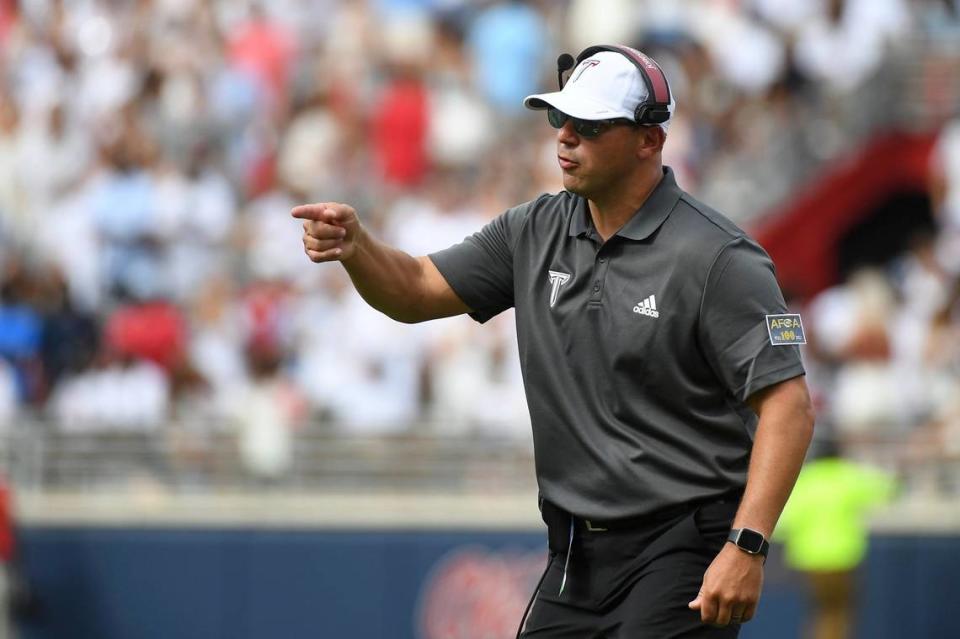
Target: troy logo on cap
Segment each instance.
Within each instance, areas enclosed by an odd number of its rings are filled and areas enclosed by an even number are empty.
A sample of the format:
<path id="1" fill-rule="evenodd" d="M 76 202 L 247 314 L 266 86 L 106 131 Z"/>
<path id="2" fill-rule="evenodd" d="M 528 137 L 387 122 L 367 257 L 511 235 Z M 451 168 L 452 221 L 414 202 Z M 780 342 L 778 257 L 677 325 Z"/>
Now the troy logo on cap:
<path id="1" fill-rule="evenodd" d="M 576 82 L 583 73 L 589 68 L 596 66 L 600 64 L 599 60 L 592 59 L 588 59 L 581 63 L 567 82 Z"/>

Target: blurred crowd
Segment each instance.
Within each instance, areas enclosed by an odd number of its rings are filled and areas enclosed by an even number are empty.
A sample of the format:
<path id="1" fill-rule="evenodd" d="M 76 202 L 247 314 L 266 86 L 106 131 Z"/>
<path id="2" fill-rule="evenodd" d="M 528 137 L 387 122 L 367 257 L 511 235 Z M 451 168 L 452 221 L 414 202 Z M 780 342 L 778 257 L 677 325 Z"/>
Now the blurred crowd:
<path id="1" fill-rule="evenodd" d="M 933 225 L 920 224 L 908 239 L 908 249 L 883 264 L 857 268 L 841 283 L 817 294 L 804 308 L 812 331 L 805 359 L 821 401 L 822 427 L 828 428 L 834 441 L 844 442 L 847 454 L 870 452 L 869 459 L 893 469 L 910 469 L 903 478 L 907 489 L 915 492 L 960 494 L 960 118 L 942 129 L 930 158 L 929 195 L 933 216 Z"/>
<path id="2" fill-rule="evenodd" d="M 510 313 L 481 328 L 463 317 L 415 327 L 397 325 L 365 307 L 338 266 L 313 266 L 301 252 L 301 226 L 288 216 L 291 206 L 310 201 L 349 201 L 375 233 L 411 253 L 423 254 L 459 241 L 507 207 L 560 187 L 553 133 L 542 116 L 522 109 L 524 95 L 556 86 L 556 54 L 599 42 L 630 43 L 653 55 L 664 67 L 679 101 L 664 154 L 682 185 L 746 224 L 768 191 L 797 173 L 795 166 L 838 153 L 845 132 L 840 107 L 914 36 L 945 43 L 960 41 L 960 3 L 954 0 L 353 0 L 0 0 L 0 422 L 10 427 L 33 415 L 63 433 L 235 429 L 252 471 L 269 477 L 289 466 L 292 431 L 322 425 L 337 432 L 380 435 L 418 429 L 440 434 L 485 434 L 527 440 L 528 426 Z M 896 262 L 895 272 L 850 283 L 813 301 L 813 334 L 831 336 L 813 356 L 843 389 L 843 369 L 888 362 L 900 345 L 957 384 L 956 276 L 933 257 L 939 234 Z M 960 226 L 960 144 L 955 126 L 942 143 L 937 206 L 956 233 Z M 948 400 L 933 406 L 917 397 L 937 385 L 916 377 L 886 397 L 898 406 L 871 407 L 891 420 L 946 415 Z M 888 309 L 899 295 L 915 313 L 909 344 L 895 345 Z M 907 385 L 916 391 L 908 402 L 895 399 Z M 862 419 L 854 401 L 842 419 Z M 770 188 L 746 192 L 759 179 Z"/>

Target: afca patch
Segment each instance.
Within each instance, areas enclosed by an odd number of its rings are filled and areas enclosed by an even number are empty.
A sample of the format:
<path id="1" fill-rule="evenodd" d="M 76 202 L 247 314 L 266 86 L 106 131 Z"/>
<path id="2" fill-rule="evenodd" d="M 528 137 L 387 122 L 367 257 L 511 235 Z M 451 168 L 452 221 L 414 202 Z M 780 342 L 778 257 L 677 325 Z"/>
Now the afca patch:
<path id="1" fill-rule="evenodd" d="M 778 315 L 766 315 L 766 322 L 771 344 L 775 346 L 784 345 L 795 345 L 806 344 L 805 336 L 800 315 L 798 314 L 780 314 Z"/>

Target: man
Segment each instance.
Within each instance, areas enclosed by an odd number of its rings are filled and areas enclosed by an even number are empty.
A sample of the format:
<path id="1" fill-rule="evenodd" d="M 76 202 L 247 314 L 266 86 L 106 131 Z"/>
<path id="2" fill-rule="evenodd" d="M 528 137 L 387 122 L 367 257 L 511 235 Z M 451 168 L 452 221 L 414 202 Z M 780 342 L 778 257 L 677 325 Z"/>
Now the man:
<path id="1" fill-rule="evenodd" d="M 364 300 L 397 321 L 414 322 L 465 313 L 482 322 L 511 306 L 515 307 L 521 361 L 532 422 L 541 511 L 548 526 L 550 560 L 517 636 L 533 638 L 736 637 L 740 624 L 754 616 L 761 589 L 766 545 L 797 475 L 812 433 L 813 419 L 798 347 L 804 340 L 799 316 L 788 315 L 768 256 L 734 224 L 682 191 L 660 159 L 673 102 L 663 71 L 644 55 L 627 47 L 593 47 L 583 52 L 562 91 L 526 98 L 528 108 L 548 110 L 548 120 L 557 130 L 557 153 L 565 190 L 512 208 L 459 245 L 417 259 L 371 238 L 350 206 L 333 202 L 295 207 L 293 216 L 304 220 L 304 249 L 313 262 L 341 261 Z M 561 71 L 574 65 L 561 57 Z"/>

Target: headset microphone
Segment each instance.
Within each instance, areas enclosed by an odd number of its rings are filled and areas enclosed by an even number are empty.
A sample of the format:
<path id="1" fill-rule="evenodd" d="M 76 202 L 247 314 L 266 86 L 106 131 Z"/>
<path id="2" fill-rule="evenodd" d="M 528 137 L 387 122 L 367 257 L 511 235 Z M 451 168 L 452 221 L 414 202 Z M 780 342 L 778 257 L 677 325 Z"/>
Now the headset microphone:
<path id="1" fill-rule="evenodd" d="M 567 71 L 571 70 L 575 65 L 575 59 L 570 53 L 563 53 L 557 58 L 558 74 L 558 84 L 562 90 L 564 83 L 563 78 L 563 74 Z"/>

